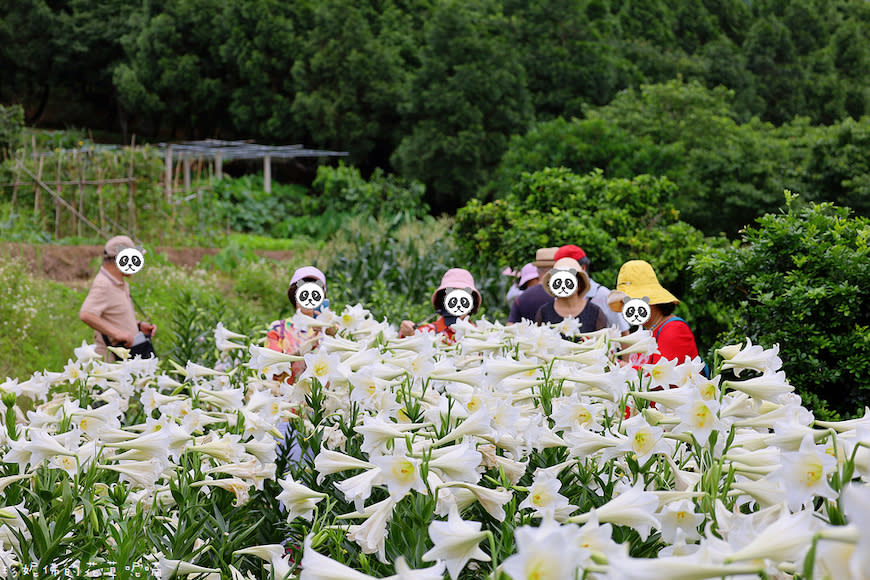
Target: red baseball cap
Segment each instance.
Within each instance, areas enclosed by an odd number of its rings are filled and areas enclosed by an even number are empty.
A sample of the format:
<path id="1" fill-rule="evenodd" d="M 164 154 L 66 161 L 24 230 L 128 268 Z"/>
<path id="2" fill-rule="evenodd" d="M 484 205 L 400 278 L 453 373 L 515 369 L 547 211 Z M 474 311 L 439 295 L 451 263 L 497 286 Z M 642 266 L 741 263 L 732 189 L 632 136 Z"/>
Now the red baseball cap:
<path id="1" fill-rule="evenodd" d="M 555 255 L 554 260 L 558 261 L 559 259 L 567 257 L 579 261 L 587 256 L 586 255 L 585 251 L 581 248 L 575 245 L 565 245 L 558 249 Z"/>

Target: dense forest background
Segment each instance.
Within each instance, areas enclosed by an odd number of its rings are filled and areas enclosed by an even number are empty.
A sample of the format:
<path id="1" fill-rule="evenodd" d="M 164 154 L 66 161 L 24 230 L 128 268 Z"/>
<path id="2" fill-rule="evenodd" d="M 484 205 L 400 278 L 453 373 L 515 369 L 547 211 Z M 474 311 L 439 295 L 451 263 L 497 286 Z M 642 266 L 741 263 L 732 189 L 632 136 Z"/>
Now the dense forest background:
<path id="1" fill-rule="evenodd" d="M 503 196 L 515 170 L 535 170 L 558 162 L 582 173 L 599 166 L 607 176 L 666 175 L 682 186 L 677 206 L 689 222 L 709 233 L 730 233 L 781 202 L 781 189 L 788 186 L 812 199 L 837 201 L 866 215 L 868 186 L 851 167 L 856 160 L 866 169 L 867 124 L 853 123 L 870 111 L 870 7 L 866 0 L 439 0 L 354 1 L 348 0 L 0 0 L 0 103 L 23 105 L 27 124 L 46 127 L 79 126 L 140 138 L 244 137 L 271 143 L 300 143 L 350 151 L 350 161 L 366 174 L 379 167 L 425 183 L 431 209 L 451 212 L 473 197 L 491 199 Z M 841 145 L 859 148 L 829 165 L 819 159 Z M 644 90 L 671 80 L 670 90 Z M 529 134 L 524 143 L 510 137 Z"/>

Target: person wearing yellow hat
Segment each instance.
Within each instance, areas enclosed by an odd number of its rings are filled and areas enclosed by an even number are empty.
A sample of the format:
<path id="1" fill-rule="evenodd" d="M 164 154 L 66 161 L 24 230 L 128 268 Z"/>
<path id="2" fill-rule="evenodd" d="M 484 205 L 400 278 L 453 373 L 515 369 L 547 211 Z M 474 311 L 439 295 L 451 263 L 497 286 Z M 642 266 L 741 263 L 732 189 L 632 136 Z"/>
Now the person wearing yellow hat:
<path id="1" fill-rule="evenodd" d="M 535 320 L 539 325 L 545 323 L 557 324 L 569 318 L 576 318 L 579 324 L 579 333 L 590 332 L 607 327 L 607 320 L 603 311 L 587 297 L 590 286 L 589 278 L 577 260 L 569 257 L 560 258 L 555 262 L 552 269 L 545 273 L 541 282 L 546 291 L 555 300 L 541 306 L 536 314 Z"/>
<path id="2" fill-rule="evenodd" d="M 647 363 L 654 364 L 661 358 L 668 360 L 676 359 L 680 363 L 684 362 L 687 355 L 691 360 L 699 355 L 694 335 L 685 320 L 672 314 L 680 301 L 660 284 L 653 268 L 648 262 L 641 260 L 633 260 L 625 263 L 620 269 L 615 290 L 611 295 L 615 300 L 607 300 L 612 311 L 622 311 L 623 301 L 638 299 L 648 301 L 650 308 L 649 318 L 641 325 L 645 328 L 651 330 L 660 354 L 653 355 Z M 626 297 L 619 301 L 620 293 Z"/>

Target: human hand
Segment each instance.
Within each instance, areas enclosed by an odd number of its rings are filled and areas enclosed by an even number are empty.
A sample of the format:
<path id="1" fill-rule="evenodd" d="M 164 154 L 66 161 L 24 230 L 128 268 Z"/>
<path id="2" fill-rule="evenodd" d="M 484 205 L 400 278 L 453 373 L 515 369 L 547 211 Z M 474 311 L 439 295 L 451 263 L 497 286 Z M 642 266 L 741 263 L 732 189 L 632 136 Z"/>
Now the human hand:
<path id="1" fill-rule="evenodd" d="M 405 337 L 413 335 L 416 330 L 416 326 L 415 323 L 409 320 L 405 320 L 401 322 L 399 329 L 399 337 Z"/>
<path id="2" fill-rule="evenodd" d="M 131 348 L 135 339 L 135 335 L 130 333 L 126 333 L 117 336 L 117 341 L 123 344 L 125 348 Z"/>
<path id="3" fill-rule="evenodd" d="M 141 322 L 139 325 L 139 330 L 144 334 L 152 338 L 156 332 L 157 327 L 153 324 L 146 322 Z"/>

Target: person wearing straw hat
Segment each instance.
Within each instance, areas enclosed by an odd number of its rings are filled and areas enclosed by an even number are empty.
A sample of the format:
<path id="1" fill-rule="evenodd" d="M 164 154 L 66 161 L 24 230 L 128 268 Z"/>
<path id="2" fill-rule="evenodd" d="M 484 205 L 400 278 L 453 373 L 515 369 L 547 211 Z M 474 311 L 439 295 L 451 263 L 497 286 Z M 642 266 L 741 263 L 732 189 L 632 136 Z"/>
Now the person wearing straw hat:
<path id="1" fill-rule="evenodd" d="M 126 279 L 139 270 L 121 271 L 115 260 L 123 250 L 136 250 L 139 254 L 141 268 L 141 254 L 145 253 L 143 248 L 135 244 L 129 236 L 113 236 L 104 246 L 102 265 L 79 312 L 79 319 L 94 329 L 95 351 L 111 361 L 116 360 L 113 354 L 107 352 L 107 341 L 113 345 L 132 348 L 139 334 L 150 338 L 156 333 L 157 327 L 149 322 L 137 320 L 129 285 Z"/>
<path id="2" fill-rule="evenodd" d="M 445 273 L 438 288 L 433 292 L 431 301 L 436 312 L 440 316 L 435 322 L 419 325 L 409 320 L 402 321 L 399 330 L 399 337 L 412 336 L 416 331 L 433 332 L 444 335 L 444 341 L 448 343 L 455 343 L 455 332 L 452 327 L 459 319 L 465 319 L 474 314 L 479 310 L 482 300 L 480 292 L 476 289 L 473 277 L 467 270 L 459 268 L 452 268 Z"/>
<path id="3" fill-rule="evenodd" d="M 579 332 L 583 333 L 598 330 L 607 326 L 607 319 L 602 310 L 587 297 L 590 285 L 588 277 L 576 259 L 565 257 L 556 261 L 552 269 L 543 276 L 540 284 L 555 301 L 542 305 L 536 314 L 535 320 L 538 325 L 545 323 L 558 324 L 569 318 L 576 318 L 579 324 Z"/>
<path id="4" fill-rule="evenodd" d="M 287 293 L 288 297 L 296 312 L 311 318 L 316 318 L 329 303 L 326 297 L 326 279 L 324 273 L 314 266 L 306 266 L 296 270 L 291 279 Z M 265 340 L 265 347 L 286 354 L 299 355 L 307 353 L 314 349 L 322 336 L 320 327 L 303 328 L 297 325 L 292 318 L 271 322 Z M 301 361 L 292 363 L 292 371 L 290 375 L 278 375 L 273 379 L 292 384 L 305 369 L 305 363 Z M 333 329 L 327 329 L 328 334 Z"/>
<path id="5" fill-rule="evenodd" d="M 648 262 L 641 260 L 633 260 L 625 263 L 620 269 L 615 290 L 608 301 L 612 310 L 621 312 L 625 299 L 617 300 L 622 294 L 628 299 L 647 299 L 650 306 L 650 314 L 648 320 L 642 324 L 643 328 L 649 329 L 656 340 L 659 354 L 653 354 L 647 362 L 653 365 L 662 358 L 669 360 L 675 359 L 682 364 L 687 356 L 692 360 L 699 355 L 694 335 L 686 322 L 673 314 L 679 300 L 659 283 L 655 271 Z"/>
<path id="6" fill-rule="evenodd" d="M 555 300 L 539 283 L 530 283 L 534 279 L 529 277 L 527 289 L 515 300 L 511 308 L 507 323 L 509 325 L 526 320 L 534 321 L 536 314 L 540 307 Z M 539 280 L 552 268 L 555 262 L 554 256 L 558 249 L 557 247 L 537 249 L 535 261 L 533 265 L 537 273 Z M 531 276 L 531 268 L 526 273 Z"/>

